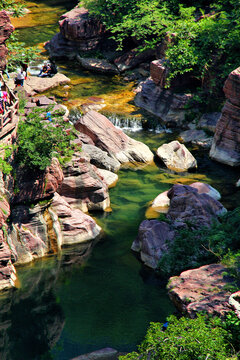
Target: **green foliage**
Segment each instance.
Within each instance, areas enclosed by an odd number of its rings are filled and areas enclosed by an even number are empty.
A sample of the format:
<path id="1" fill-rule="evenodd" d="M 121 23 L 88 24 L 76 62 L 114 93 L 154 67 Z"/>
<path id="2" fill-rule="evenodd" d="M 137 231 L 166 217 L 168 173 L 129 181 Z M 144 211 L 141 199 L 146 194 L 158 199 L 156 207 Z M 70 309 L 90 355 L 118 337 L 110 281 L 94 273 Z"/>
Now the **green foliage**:
<path id="1" fill-rule="evenodd" d="M 8 52 L 8 70 L 10 71 L 14 71 L 17 69 L 16 68 L 20 67 L 22 63 L 27 64 L 32 60 L 34 60 L 38 55 L 40 51 L 37 47 L 26 48 L 25 43 L 21 42 L 18 41 L 17 32 L 15 31 L 8 40 L 7 42 Z"/>
<path id="2" fill-rule="evenodd" d="M 230 356 L 233 360 L 234 351 L 233 347 L 230 345 L 228 332 L 223 328 L 219 322 L 213 319 L 207 320 L 203 315 L 198 315 L 197 319 L 188 319 L 183 317 L 178 320 L 175 316 L 170 316 L 168 319 L 169 324 L 166 330 L 162 331 L 162 324 L 158 323 L 151 323 L 144 340 L 138 349 L 138 352 L 134 352 L 125 356 L 121 356 L 119 360 L 150 360 L 191 360 L 195 359 L 202 360 L 227 360 Z"/>
<path id="3" fill-rule="evenodd" d="M 69 123 L 62 120 L 62 112 L 56 111 L 51 114 L 52 122 L 42 119 L 46 119 L 46 113 L 51 110 L 51 106 L 44 112 L 39 108 L 35 108 L 28 116 L 26 122 L 20 121 L 18 129 L 17 143 L 17 147 L 15 155 L 15 159 L 19 166 L 28 169 L 44 170 L 51 162 L 52 157 L 56 156 L 62 164 L 70 159 L 75 149 L 75 145 L 71 142 L 75 138 L 74 134 L 74 130 Z M 71 129 L 68 132 L 67 129 Z"/>
<path id="4" fill-rule="evenodd" d="M 190 6 L 192 2 L 185 0 L 180 1 L 174 0 L 131 0 L 127 2 L 123 0 L 84 0 L 80 3 L 87 7 L 93 15 L 101 19 L 118 43 L 121 50 L 125 40 L 132 38 L 140 43 L 140 51 L 146 48 L 154 48 L 165 39 L 167 43 L 166 59 L 169 68 L 168 85 L 175 76 L 190 72 L 202 82 L 202 86 L 209 88 L 214 91 L 216 87 L 222 88 L 223 81 L 230 71 L 239 66 L 240 60 L 240 12 L 239 1 L 233 0 L 216 1 L 204 0 L 194 1 L 194 7 Z"/>
<path id="5" fill-rule="evenodd" d="M 8 175 L 10 174 L 12 170 L 12 166 L 10 165 L 9 160 L 13 152 L 13 146 L 7 145 L 2 145 L 4 144 L 0 145 L 0 170 L 4 175 Z"/>
<path id="6" fill-rule="evenodd" d="M 229 212 L 220 219 L 221 223 L 214 223 L 210 229 L 208 228 L 194 229 L 189 223 L 187 229 L 180 230 L 178 235 L 173 243 L 169 244 L 169 251 L 163 255 L 159 263 L 159 268 L 162 273 L 168 275 L 174 275 L 178 274 L 182 271 L 191 268 L 196 268 L 202 265 L 223 260 L 228 264 L 231 275 L 235 275 L 236 280 L 240 279 L 240 269 L 237 271 L 240 262 L 240 258 L 236 255 L 236 251 L 240 248 L 240 208 L 238 208 L 233 211 Z"/>
<path id="7" fill-rule="evenodd" d="M 10 11 L 12 16 L 18 17 L 24 14 L 24 4 L 22 3 L 17 2 L 14 0 L 1 0 L 0 5 L 0 11 L 3 10 Z"/>

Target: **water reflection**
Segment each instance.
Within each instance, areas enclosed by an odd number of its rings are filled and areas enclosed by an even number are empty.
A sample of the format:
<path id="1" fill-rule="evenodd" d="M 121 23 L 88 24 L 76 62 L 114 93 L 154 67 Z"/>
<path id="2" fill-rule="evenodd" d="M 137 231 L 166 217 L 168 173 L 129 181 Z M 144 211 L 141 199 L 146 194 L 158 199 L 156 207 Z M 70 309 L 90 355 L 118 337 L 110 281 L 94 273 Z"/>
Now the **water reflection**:
<path id="1" fill-rule="evenodd" d="M 71 268 L 77 264 L 81 265 L 85 262 L 89 255 L 93 244 L 89 244 L 66 249 L 60 258 L 54 257 L 37 261 L 32 265 L 26 266 L 18 269 L 18 273 L 20 278 L 21 287 L 16 290 L 12 290 L 4 294 L 0 298 L 0 360 L 18 360 L 51 359 L 50 350 L 55 346 L 61 335 L 65 322 L 65 318 L 63 310 L 56 293 L 56 287 L 59 280 L 64 273 L 71 271 Z"/>

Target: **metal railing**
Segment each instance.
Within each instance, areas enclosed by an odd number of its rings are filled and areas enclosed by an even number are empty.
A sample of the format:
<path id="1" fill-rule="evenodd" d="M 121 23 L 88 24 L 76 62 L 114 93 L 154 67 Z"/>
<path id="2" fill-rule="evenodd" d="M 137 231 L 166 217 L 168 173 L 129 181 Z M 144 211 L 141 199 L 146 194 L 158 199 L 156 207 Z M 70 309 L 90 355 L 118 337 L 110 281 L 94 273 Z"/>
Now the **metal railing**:
<path id="1" fill-rule="evenodd" d="M 0 73 L 0 80 L 4 89 L 8 94 L 9 104 L 7 111 L 0 115 L 0 133 L 4 127 L 9 123 L 13 123 L 16 122 L 16 116 L 18 112 L 19 106 L 19 101 L 12 91 L 8 86 L 5 81 L 2 75 L 2 73 Z"/>

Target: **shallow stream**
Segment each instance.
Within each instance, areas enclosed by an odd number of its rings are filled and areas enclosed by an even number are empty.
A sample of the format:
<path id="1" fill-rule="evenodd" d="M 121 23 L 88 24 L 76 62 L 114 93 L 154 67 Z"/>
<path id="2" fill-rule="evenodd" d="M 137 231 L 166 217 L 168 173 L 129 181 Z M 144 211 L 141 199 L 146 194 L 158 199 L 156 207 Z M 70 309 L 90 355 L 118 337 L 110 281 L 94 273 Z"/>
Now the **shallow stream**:
<path id="1" fill-rule="evenodd" d="M 235 170 L 210 161 L 206 152 L 192 149 L 199 165 L 197 172 L 183 175 L 175 174 L 154 164 L 137 168 L 120 169 L 117 187 L 110 190 L 112 212 L 92 214 L 105 231 L 105 236 L 91 249 L 84 251 L 78 246 L 64 250 L 62 255 L 39 260 L 32 264 L 18 268 L 18 273 L 21 286 L 7 296 L 0 298 L 0 358 L 9 360 L 22 359 L 26 360 L 43 359 L 67 360 L 84 353 L 108 346 L 123 351 L 133 350 L 142 339 L 150 321 L 164 321 L 167 316 L 175 311 L 167 296 L 163 283 L 148 269 L 144 267 L 130 249 L 140 223 L 144 219 L 148 203 L 174 183 L 190 183 L 194 181 L 205 181 L 217 188 L 223 194 L 223 204 L 230 209 L 239 204 L 239 193 L 234 185 L 240 176 Z M 80 69 L 73 64 L 57 64 L 72 80 L 71 88 L 65 96 L 54 94 L 67 105 L 75 105 L 91 96 L 103 97 L 108 105 L 104 110 L 117 120 L 122 117 L 147 121 L 148 117 L 133 105 L 132 85 L 119 78 L 94 75 Z M 45 42 L 57 31 L 57 21 L 61 14 L 73 7 L 74 2 L 62 0 L 37 0 L 33 2 L 27 2 L 27 6 L 32 12 L 20 20 L 15 21 L 15 26 L 19 28 L 19 38 L 29 46 Z M 175 134 L 150 131 L 129 131 L 129 135 L 144 142 L 154 151 L 163 143 L 176 138 Z"/>

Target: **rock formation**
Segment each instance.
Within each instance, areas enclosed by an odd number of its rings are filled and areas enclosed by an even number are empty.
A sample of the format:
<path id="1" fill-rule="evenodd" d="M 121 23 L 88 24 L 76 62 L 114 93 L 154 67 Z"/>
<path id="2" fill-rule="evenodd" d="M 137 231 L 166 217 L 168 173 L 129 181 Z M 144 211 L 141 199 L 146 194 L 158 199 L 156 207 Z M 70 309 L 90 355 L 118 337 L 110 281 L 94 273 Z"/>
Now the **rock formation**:
<path id="1" fill-rule="evenodd" d="M 101 42 L 105 33 L 105 28 L 103 24 L 99 21 L 92 18 L 89 14 L 88 10 L 82 7 L 80 8 L 76 7 L 69 12 L 62 15 L 59 22 L 60 29 L 60 33 L 56 34 L 46 45 L 46 47 L 52 56 L 56 58 L 62 58 L 64 57 L 73 58 L 77 55 L 82 52 L 95 50 Z"/>
<path id="2" fill-rule="evenodd" d="M 142 143 L 132 139 L 125 134 L 119 129 L 115 128 L 115 126 L 104 116 L 92 110 L 85 115 L 79 119 L 75 125 L 76 129 L 90 137 L 95 145 L 107 153 L 108 155 L 122 164 L 130 162 L 141 162 L 145 163 L 153 161 L 153 154 L 146 145 Z"/>
<path id="3" fill-rule="evenodd" d="M 175 232 L 171 226 L 165 222 L 154 220 L 144 220 L 140 225 L 137 237 L 133 243 L 131 249 L 137 252 L 140 252 L 141 260 L 148 266 L 154 269 L 157 268 L 159 261 L 164 253 L 168 252 L 168 243 L 170 243 L 174 240 Z"/>
<path id="4" fill-rule="evenodd" d="M 210 152 L 210 157 L 215 160 L 228 165 L 233 166 L 240 166 L 240 133 L 239 129 L 240 113 L 240 68 L 238 68 L 231 72 L 226 81 L 223 89 L 226 96 L 227 100 L 222 110 L 222 113 L 216 127 L 213 143 Z"/>
<path id="5" fill-rule="evenodd" d="M 136 91 L 135 104 L 140 107 L 157 116 L 165 123 L 170 127 L 181 126 L 184 121 L 186 112 L 186 106 L 191 98 L 192 96 L 189 94 L 183 94 L 175 93 L 170 90 L 162 88 L 158 85 L 156 85 L 152 79 L 148 77 L 148 79 L 141 83 L 139 85 Z"/>
<path id="6" fill-rule="evenodd" d="M 230 282 L 224 278 L 224 272 L 227 270 L 220 264 L 212 264 L 203 266 L 197 269 L 184 271 L 179 276 L 170 278 L 168 286 L 167 286 L 170 299 L 171 299 L 179 311 L 186 313 L 191 317 L 195 317 L 197 312 L 206 312 L 210 314 L 224 316 L 225 313 L 231 310 L 231 306 L 229 305 L 228 300 L 230 293 L 223 288 Z"/>
<path id="7" fill-rule="evenodd" d="M 0 11 L 0 71 L 4 70 L 6 65 L 6 61 L 7 53 L 8 53 L 7 48 L 5 44 L 6 40 L 10 37 L 11 34 L 14 30 L 14 28 L 6 11 Z"/>
<path id="8" fill-rule="evenodd" d="M 107 185 L 95 166 L 90 163 L 90 157 L 86 153 L 83 152 L 74 154 L 71 161 L 64 166 L 64 179 L 62 184 L 58 191 L 59 194 L 71 205 L 76 208 L 80 209 L 85 212 L 89 210 L 104 210 L 110 206 L 110 200 Z"/>
<path id="9" fill-rule="evenodd" d="M 159 194 L 153 201 L 151 205 L 151 206 L 155 211 L 160 212 L 167 212 L 170 205 L 170 199 L 168 196 L 168 190 Z M 205 193 L 211 197 L 216 200 L 220 200 L 221 196 L 219 192 L 209 184 L 198 182 L 196 182 L 189 185 L 189 186 L 194 188 L 197 189 L 198 193 L 201 194 Z"/>
<path id="10" fill-rule="evenodd" d="M 55 158 L 53 158 L 51 165 L 47 168 L 45 172 L 40 172 L 34 176 L 33 174 L 28 172 L 26 173 L 21 170 L 18 170 L 17 177 L 17 183 L 15 189 L 13 193 L 11 202 L 14 204 L 25 203 L 31 203 L 51 197 L 57 190 L 63 181 L 63 173 L 58 160 Z"/>
<path id="11" fill-rule="evenodd" d="M 177 141 L 173 141 L 171 142 L 163 145 L 157 149 L 157 155 L 164 163 L 169 169 L 179 172 L 187 171 L 188 169 L 195 168 L 197 167 L 197 163 L 196 160 L 186 147 L 182 144 L 181 144 Z"/>
<path id="12" fill-rule="evenodd" d="M 210 226 L 214 220 L 217 221 L 217 217 L 225 213 L 226 211 L 222 204 L 210 196 L 206 194 L 206 192 L 211 193 L 211 195 L 215 197 L 217 196 L 217 192 L 213 191 L 203 184 L 199 183 L 194 183 L 193 186 L 175 185 L 167 192 L 160 194 L 160 205 L 157 197 L 155 203 L 162 209 L 164 206 L 167 211 L 169 199 L 170 205 L 166 217 L 170 224 L 156 220 L 144 220 L 140 225 L 138 235 L 132 246 L 132 250 L 139 252 L 143 262 L 150 267 L 155 269 L 164 253 L 168 251 L 169 246 L 177 234 L 179 229 L 183 228 L 187 228 L 190 222 L 191 227 L 197 229 L 203 227 Z"/>

